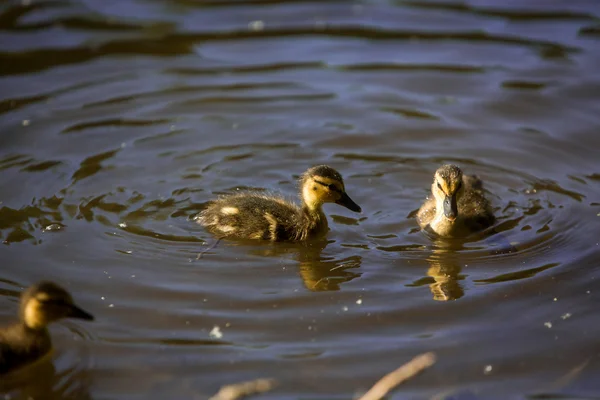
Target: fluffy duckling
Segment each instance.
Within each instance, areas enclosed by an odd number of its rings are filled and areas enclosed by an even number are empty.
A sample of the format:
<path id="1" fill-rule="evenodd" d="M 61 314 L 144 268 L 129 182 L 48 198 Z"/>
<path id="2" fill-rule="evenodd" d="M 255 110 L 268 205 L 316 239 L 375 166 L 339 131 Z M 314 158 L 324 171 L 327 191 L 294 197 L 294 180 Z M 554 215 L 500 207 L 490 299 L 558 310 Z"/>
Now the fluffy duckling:
<path id="1" fill-rule="evenodd" d="M 335 169 L 325 165 L 309 168 L 302 176 L 300 180 L 300 196 L 303 204 L 299 207 L 281 197 L 255 192 L 245 192 L 225 196 L 210 203 L 208 207 L 196 216 L 196 221 L 221 238 L 258 239 L 276 241 L 293 241 L 304 240 L 327 233 L 328 227 L 327 219 L 322 209 L 323 203 L 336 203 L 356 212 L 360 212 L 361 208 L 347 195 L 342 177 Z"/>
<path id="2" fill-rule="evenodd" d="M 484 196 L 481 180 L 474 176 L 465 176 L 459 167 L 452 165 L 444 165 L 435 172 L 432 188 L 432 194 L 421 207 L 417 214 L 417 221 L 422 228 L 431 230 L 440 236 L 447 237 L 454 237 L 465 236 L 469 234 L 486 228 L 492 225 L 495 219 L 489 202 Z"/>
<path id="3" fill-rule="evenodd" d="M 75 318 L 92 321 L 94 317 L 74 304 L 71 295 L 63 288 L 51 282 L 40 282 L 27 289 L 21 296 L 19 317 L 20 321 L 12 325 L 0 329 L 0 374 L 6 373 L 32 362 L 43 356 L 51 350 L 51 340 L 47 325 L 62 318 Z"/>

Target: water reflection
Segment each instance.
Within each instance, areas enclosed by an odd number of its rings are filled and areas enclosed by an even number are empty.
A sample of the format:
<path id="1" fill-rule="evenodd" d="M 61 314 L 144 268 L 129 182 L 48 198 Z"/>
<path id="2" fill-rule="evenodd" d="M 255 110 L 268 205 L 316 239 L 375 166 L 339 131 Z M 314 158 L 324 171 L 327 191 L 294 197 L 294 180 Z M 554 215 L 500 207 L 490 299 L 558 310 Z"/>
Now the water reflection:
<path id="1" fill-rule="evenodd" d="M 256 241 L 243 241 L 227 242 L 236 244 L 248 246 L 248 254 L 274 258 L 287 257 L 297 260 L 299 272 L 304 285 L 309 291 L 337 291 L 341 289 L 341 285 L 361 276 L 361 273 L 353 271 L 361 266 L 362 258 L 359 254 L 339 259 L 334 256 L 322 254 L 327 246 L 335 242 L 334 240 L 322 239 L 297 243 L 284 242 L 270 243 L 256 243 Z"/>
<path id="2" fill-rule="evenodd" d="M 430 266 L 427 272 L 427 278 L 420 279 L 408 286 L 419 286 L 428 285 L 435 301 L 446 301 L 459 299 L 466 294 L 460 281 L 465 279 L 467 275 L 461 274 L 462 266 L 475 262 L 483 264 L 489 260 L 485 258 L 503 257 L 520 252 L 503 234 L 498 232 L 495 227 L 487 231 L 482 232 L 478 238 L 484 244 L 473 248 L 474 241 L 468 240 L 441 238 L 435 238 L 431 253 L 426 259 Z M 490 284 L 523 279 L 532 277 L 543 271 L 559 266 L 561 264 L 554 262 L 531 268 L 527 268 L 512 272 L 508 271 L 488 278 L 478 279 L 472 279 L 475 284 Z M 465 255 L 465 251 L 471 252 L 471 257 Z M 521 252 L 529 250 L 525 246 Z"/>
<path id="3" fill-rule="evenodd" d="M 464 296 L 464 290 L 459 281 L 464 279 L 464 275 L 460 275 L 461 269 L 457 255 L 450 250 L 442 249 L 436 249 L 428 259 L 430 263 L 430 267 L 427 272 L 427 275 L 434 280 L 429 285 L 434 300 L 443 301 L 455 300 Z"/>
<path id="4" fill-rule="evenodd" d="M 429 265 L 426 278 L 422 278 L 407 286 L 419 286 L 428 285 L 435 301 L 448 301 L 458 299 L 466 295 L 461 281 L 467 277 L 461 273 L 462 266 L 474 262 L 483 262 L 486 256 L 498 256 L 513 253 L 518 251 L 495 226 L 484 231 L 476 233 L 467 238 L 442 238 L 426 231 L 421 232 L 432 240 L 431 253 L 425 259 Z M 471 256 L 467 256 L 464 252 L 469 252 Z"/>
<path id="5" fill-rule="evenodd" d="M 361 273 L 350 270 L 361 267 L 362 257 L 357 255 L 352 256 L 339 260 L 337 260 L 332 257 L 312 256 L 307 253 L 298 253 L 299 269 L 304 284 L 306 288 L 312 291 L 335 291 L 340 290 L 340 285 L 350 281 L 361 276 Z"/>
<path id="6" fill-rule="evenodd" d="M 465 276 L 461 274 L 461 255 L 457 251 L 465 248 L 462 245 L 461 241 L 447 239 L 435 238 L 431 253 L 426 259 L 430 266 L 427 271 L 427 277 L 419 279 L 408 286 L 418 287 L 428 285 L 435 301 L 444 301 L 455 300 L 463 297 L 465 293 L 460 281 L 465 279 Z"/>

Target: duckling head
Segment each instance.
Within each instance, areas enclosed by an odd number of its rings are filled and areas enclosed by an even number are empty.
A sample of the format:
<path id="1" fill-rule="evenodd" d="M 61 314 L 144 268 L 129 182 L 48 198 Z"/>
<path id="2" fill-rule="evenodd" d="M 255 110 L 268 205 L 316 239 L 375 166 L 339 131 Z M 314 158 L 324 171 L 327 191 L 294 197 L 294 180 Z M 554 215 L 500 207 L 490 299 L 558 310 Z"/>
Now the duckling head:
<path id="1" fill-rule="evenodd" d="M 45 329 L 47 325 L 57 320 L 64 318 L 74 318 L 86 320 L 94 320 L 93 316 L 75 305 L 71 296 L 65 289 L 51 282 L 44 281 L 36 284 L 27 289 L 21 296 L 21 316 L 22 320 L 28 328 L 35 329 Z"/>
<path id="2" fill-rule="evenodd" d="M 436 172 L 434 176 L 434 181 L 432 185 L 432 192 L 436 200 L 436 208 L 441 215 L 450 222 L 454 222 L 458 215 L 458 202 L 464 191 L 462 181 L 462 172 L 460 168 L 454 165 L 447 164 L 440 167 Z"/>
<path id="3" fill-rule="evenodd" d="M 340 173 L 331 167 L 325 165 L 321 165 L 310 168 L 302 175 L 301 182 L 301 195 L 304 202 L 309 209 L 313 210 L 317 210 L 325 203 L 335 203 L 343 206 L 355 212 L 361 212 L 361 207 L 354 202 L 348 195 L 345 190 L 344 182 Z"/>

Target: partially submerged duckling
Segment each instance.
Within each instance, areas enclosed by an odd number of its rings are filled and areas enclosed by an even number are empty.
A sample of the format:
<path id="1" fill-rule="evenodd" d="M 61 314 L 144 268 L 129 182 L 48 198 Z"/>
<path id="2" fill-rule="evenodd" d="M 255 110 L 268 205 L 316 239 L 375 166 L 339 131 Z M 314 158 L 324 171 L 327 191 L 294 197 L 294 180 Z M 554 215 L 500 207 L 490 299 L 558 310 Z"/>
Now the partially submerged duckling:
<path id="1" fill-rule="evenodd" d="M 0 374 L 6 373 L 32 362 L 43 356 L 51 350 L 51 340 L 47 325 L 62 318 L 75 318 L 92 321 L 94 317 L 74 304 L 71 295 L 63 288 L 51 282 L 44 281 L 36 284 L 27 289 L 21 296 L 19 317 L 20 321 L 12 325 L 0 329 Z"/>
<path id="2" fill-rule="evenodd" d="M 481 180 L 474 176 L 465 176 L 459 167 L 452 165 L 444 165 L 436 171 L 432 187 L 432 194 L 421 207 L 417 214 L 417 220 L 422 229 L 429 229 L 440 236 L 449 237 L 465 236 L 469 234 L 486 228 L 492 225 L 495 220 L 489 201 L 484 196 Z"/>
<path id="3" fill-rule="evenodd" d="M 304 173 L 300 180 L 300 195 L 302 202 L 301 208 L 281 197 L 255 192 L 245 192 L 225 196 L 210 203 L 208 207 L 195 217 L 198 223 L 207 227 L 210 231 L 223 238 L 252 239 L 259 239 L 275 241 L 293 241 L 304 240 L 327 233 L 328 227 L 327 219 L 322 209 L 323 203 L 336 203 L 356 212 L 360 212 L 361 208 L 347 195 L 342 177 L 334 168 L 324 165 L 311 168 Z"/>

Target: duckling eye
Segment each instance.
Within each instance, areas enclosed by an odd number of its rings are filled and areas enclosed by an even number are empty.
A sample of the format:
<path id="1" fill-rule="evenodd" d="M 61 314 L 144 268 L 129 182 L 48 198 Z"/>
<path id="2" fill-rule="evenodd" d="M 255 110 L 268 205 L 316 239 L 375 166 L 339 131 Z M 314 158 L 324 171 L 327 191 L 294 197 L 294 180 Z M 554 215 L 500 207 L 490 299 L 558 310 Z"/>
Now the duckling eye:
<path id="1" fill-rule="evenodd" d="M 437 182 L 437 186 L 439 189 L 439 190 L 443 191 L 443 190 L 439 182 Z"/>
<path id="2" fill-rule="evenodd" d="M 328 188 L 333 191 L 338 191 L 338 188 L 334 185 L 336 184 L 330 184 L 329 183 Z"/>

